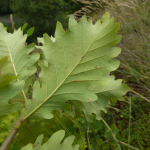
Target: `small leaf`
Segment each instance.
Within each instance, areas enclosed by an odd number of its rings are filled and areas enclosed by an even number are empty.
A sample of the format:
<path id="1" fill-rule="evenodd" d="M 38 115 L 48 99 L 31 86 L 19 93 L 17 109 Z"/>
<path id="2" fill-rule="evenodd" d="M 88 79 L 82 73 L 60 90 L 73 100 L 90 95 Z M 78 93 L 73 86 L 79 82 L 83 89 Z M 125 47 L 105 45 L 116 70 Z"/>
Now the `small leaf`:
<path id="1" fill-rule="evenodd" d="M 27 32 L 27 35 L 28 37 L 32 35 L 34 31 L 34 27 L 30 28 Z"/>
<path id="2" fill-rule="evenodd" d="M 28 23 L 25 23 L 22 27 L 22 31 L 24 31 L 28 25 Z"/>

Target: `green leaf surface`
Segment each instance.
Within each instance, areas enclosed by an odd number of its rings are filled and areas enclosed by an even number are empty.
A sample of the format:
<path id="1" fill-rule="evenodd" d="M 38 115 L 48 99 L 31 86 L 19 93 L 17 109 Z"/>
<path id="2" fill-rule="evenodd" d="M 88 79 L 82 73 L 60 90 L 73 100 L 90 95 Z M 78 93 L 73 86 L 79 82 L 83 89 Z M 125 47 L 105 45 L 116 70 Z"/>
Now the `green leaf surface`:
<path id="1" fill-rule="evenodd" d="M 13 81 L 13 80 L 18 78 L 18 76 L 14 76 L 13 74 L 13 70 L 11 64 L 8 60 L 8 56 L 4 56 L 4 57 L 0 59 L 0 89 L 1 89 L 6 86 L 12 81 Z"/>
<path id="2" fill-rule="evenodd" d="M 19 134 L 16 139 L 18 144 L 21 145 L 25 145 L 29 143 L 33 143 L 40 134 L 44 134 L 45 136 L 43 140 L 43 142 L 47 141 L 48 140 L 47 137 L 49 137 L 57 131 L 62 129 L 66 131 L 66 135 L 65 137 L 69 136 L 73 134 L 76 138 L 74 143 L 80 145 L 80 149 L 82 149 L 84 150 L 84 147 L 88 147 L 86 145 L 86 140 L 84 136 L 83 138 L 83 132 L 82 135 L 82 139 L 79 132 L 75 132 L 78 130 L 77 127 L 74 127 L 74 118 L 69 112 L 63 113 L 60 111 L 55 111 L 54 116 L 55 117 L 49 120 L 44 119 L 38 120 L 27 119 L 23 124 L 20 129 L 19 132 Z M 84 141 L 84 146 L 82 141 L 82 140 Z"/>
<path id="3" fill-rule="evenodd" d="M 7 55 L 12 65 L 12 68 L 14 72 L 14 75 L 20 75 L 18 80 L 25 79 L 28 74 L 31 75 L 31 71 L 33 74 L 33 70 L 36 71 L 36 66 L 34 66 L 35 62 L 39 59 L 40 55 L 37 53 L 30 54 L 30 53 L 34 48 L 34 44 L 31 44 L 27 46 L 25 46 L 25 42 L 27 38 L 27 34 L 23 35 L 23 32 L 20 28 L 12 34 L 7 32 L 5 29 L 5 28 L 1 22 L 0 25 L 0 58 Z"/>
<path id="4" fill-rule="evenodd" d="M 0 81 L 0 110 L 1 110 L 0 114 L 8 113 L 18 111 L 18 109 L 22 107 L 22 104 L 12 104 L 10 105 L 15 107 L 11 108 L 9 103 L 8 105 L 9 100 L 16 96 L 22 91 L 23 95 L 24 93 L 23 88 L 25 84 L 23 80 L 25 80 L 29 76 L 36 72 L 37 68 L 34 64 L 39 59 L 40 55 L 36 53 L 29 54 L 31 53 L 31 52 L 34 48 L 34 44 L 31 44 L 27 46 L 25 46 L 25 42 L 27 38 L 27 35 L 23 35 L 23 30 L 22 32 L 20 28 L 12 34 L 7 32 L 5 28 L 1 22 L 0 25 L 0 66 L 1 70 Z M 7 62 L 7 57 L 3 57 L 8 55 L 8 60 Z M 7 85 L 10 83 L 11 81 L 11 85 Z M 4 106 L 6 107 L 4 109 L 3 105 Z M 10 107 L 12 110 L 9 110 Z M 24 98 L 25 100 L 25 96 L 24 94 Z M 18 80 L 13 80 L 16 79 Z"/>
<path id="5" fill-rule="evenodd" d="M 41 38 L 38 37 L 37 39 L 38 43 L 44 44 L 44 40 L 45 39 Z"/>
<path id="6" fill-rule="evenodd" d="M 74 135 L 76 138 L 76 143 L 81 146 L 80 147 L 79 149 L 81 150 L 85 150 L 87 147 L 87 141 L 85 137 L 85 133 L 84 132 L 80 133 L 82 134 L 82 138 L 81 135 L 79 133 L 75 132 Z"/>
<path id="7" fill-rule="evenodd" d="M 23 106 L 21 103 L 12 103 L 14 104 L 10 104 L 0 105 L 0 116 L 3 115 L 9 114 L 10 113 L 14 113 L 21 109 Z"/>
<path id="8" fill-rule="evenodd" d="M 5 56 L 0 59 L 0 116 L 7 116 L 7 114 L 16 112 L 16 111 L 20 110 L 23 106 L 23 105 L 19 103 L 9 104 L 8 105 L 8 100 L 13 97 L 17 95 L 23 88 L 24 84 L 24 81 L 20 81 L 11 85 L 9 85 L 12 81 L 17 79 L 19 77 L 13 75 L 13 71 L 12 66 L 10 61 L 8 61 L 8 56 Z"/>
<path id="9" fill-rule="evenodd" d="M 65 101 L 70 100 L 75 100 L 85 102 L 89 102 L 96 101 L 98 98 L 94 91 L 89 90 L 89 86 L 96 87 L 104 87 L 110 84 L 111 80 L 104 75 L 117 69 L 120 63 L 118 60 L 112 59 L 120 54 L 121 49 L 113 46 L 121 40 L 121 36 L 116 35 L 119 28 L 119 23 L 114 23 L 114 19 L 110 17 L 109 13 L 106 13 L 101 20 L 97 21 L 95 25 L 92 24 L 92 21 L 87 21 L 86 16 L 83 16 L 81 20 L 77 23 L 72 15 L 69 20 L 69 28 L 66 33 L 58 21 L 55 34 L 55 40 L 53 40 L 46 34 L 44 34 L 43 54 L 48 65 L 47 67 L 42 61 L 38 61 L 41 68 L 41 72 L 39 74 L 40 82 L 36 81 L 33 86 L 33 97 L 32 101 L 27 101 L 25 108 L 23 111 L 23 118 L 25 119 L 31 116 L 35 116 L 42 117 L 48 119 L 52 118 L 52 115 L 49 113 L 53 110 L 57 110 L 65 108 L 66 104 Z"/>
<path id="10" fill-rule="evenodd" d="M 28 25 L 28 23 L 25 23 L 22 27 L 22 31 L 24 31 Z"/>
<path id="11" fill-rule="evenodd" d="M 27 32 L 27 35 L 28 37 L 32 35 L 34 31 L 34 27 L 30 28 Z"/>
<path id="12" fill-rule="evenodd" d="M 9 99 L 13 98 L 15 96 L 20 93 L 24 86 L 24 81 L 21 81 L 17 82 L 14 84 L 10 86 L 7 86 L 1 89 L 0 92 L 0 104 L 3 105 L 8 103 Z"/>
<path id="13" fill-rule="evenodd" d="M 60 130 L 58 131 L 52 135 L 50 139 L 45 143 L 42 146 L 42 143 L 44 136 L 42 135 L 39 136 L 36 141 L 33 145 L 31 144 L 29 144 L 21 149 L 22 150 L 78 150 L 79 148 L 79 146 L 78 145 L 72 146 L 71 146 L 75 138 L 74 136 L 70 136 L 66 138 L 63 142 L 62 144 L 61 142 L 63 139 L 65 135 L 65 131 L 64 130 Z"/>
<path id="14" fill-rule="evenodd" d="M 44 134 L 45 135 L 44 142 L 48 140 L 46 137 L 49 137 L 57 131 L 62 129 L 66 131 L 67 135 L 68 136 L 75 132 L 77 128 L 74 127 L 74 122 L 72 122 L 73 118 L 68 114 L 65 113 L 65 116 L 64 113 L 57 111 L 55 114 L 54 118 L 48 120 L 46 119 L 34 120 L 36 119 L 28 119 L 24 122 L 19 131 L 19 135 L 17 137 L 17 143 L 21 145 L 25 145 L 31 142 L 32 144 L 40 134 Z M 70 117 L 71 119 L 71 120 L 69 119 Z"/>
<path id="15" fill-rule="evenodd" d="M 96 114 L 96 119 L 99 120 L 101 119 L 101 111 L 107 112 L 106 107 L 109 103 L 110 99 L 112 101 L 123 100 L 123 97 L 129 89 L 128 87 L 122 84 L 122 80 L 118 79 L 119 80 L 115 80 L 114 76 L 110 76 L 107 78 L 111 79 L 112 82 L 108 85 L 104 87 L 98 86 L 91 86 L 89 89 L 98 95 L 98 100 L 93 102 L 87 103 L 88 102 L 71 101 L 69 102 L 73 107 L 76 113 L 76 114 L 80 116 L 82 111 L 83 111 L 87 120 L 87 121 L 92 122 L 93 120 L 92 114 Z"/>

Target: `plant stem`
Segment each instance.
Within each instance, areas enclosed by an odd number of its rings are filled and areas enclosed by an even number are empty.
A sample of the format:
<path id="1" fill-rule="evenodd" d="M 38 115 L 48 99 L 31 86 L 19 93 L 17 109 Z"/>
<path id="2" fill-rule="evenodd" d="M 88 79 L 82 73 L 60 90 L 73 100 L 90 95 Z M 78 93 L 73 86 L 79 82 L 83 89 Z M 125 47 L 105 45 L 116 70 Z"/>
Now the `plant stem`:
<path id="1" fill-rule="evenodd" d="M 121 141 L 119 141 L 120 143 L 129 147 L 135 150 L 141 150 L 139 149 L 134 147 L 125 143 Z"/>
<path id="2" fill-rule="evenodd" d="M 79 125 L 78 120 L 75 113 L 74 109 L 72 108 L 73 113 L 75 118 L 76 119 L 79 130 L 82 141 L 83 146 L 85 149 L 84 144 L 82 133 Z"/>
<path id="3" fill-rule="evenodd" d="M 67 133 L 70 137 L 71 135 L 71 134 L 69 130 L 58 116 L 56 113 L 52 112 L 51 112 L 54 116 L 56 119 L 61 125 Z"/>
<path id="4" fill-rule="evenodd" d="M 23 122 L 22 120 L 22 116 L 21 115 L 17 122 L 14 126 L 9 134 L 3 143 L 0 148 L 0 150 L 7 150 L 8 148 L 14 140 L 15 137 L 19 130 L 19 129 Z"/>
<path id="5" fill-rule="evenodd" d="M 87 138 L 89 150 L 91 150 L 91 147 L 88 134 L 89 130 L 89 126 L 88 125 L 87 134 Z"/>
<path id="6" fill-rule="evenodd" d="M 143 148 L 141 146 L 139 142 L 138 137 L 137 138 L 137 139 L 140 149 L 143 150 Z"/>
<path id="7" fill-rule="evenodd" d="M 131 97 L 128 99 L 130 99 L 129 110 L 129 130 L 128 143 L 130 146 L 130 134 L 131 122 Z M 130 150 L 130 147 L 128 147 L 128 150 Z"/>
<path id="8" fill-rule="evenodd" d="M 117 146 L 118 146 L 119 150 L 121 150 L 121 148 L 117 138 L 116 137 L 113 133 L 111 129 L 108 124 L 107 124 L 103 118 L 100 119 L 103 121 L 103 122 L 107 127 L 110 131 L 113 137 L 116 142 Z"/>

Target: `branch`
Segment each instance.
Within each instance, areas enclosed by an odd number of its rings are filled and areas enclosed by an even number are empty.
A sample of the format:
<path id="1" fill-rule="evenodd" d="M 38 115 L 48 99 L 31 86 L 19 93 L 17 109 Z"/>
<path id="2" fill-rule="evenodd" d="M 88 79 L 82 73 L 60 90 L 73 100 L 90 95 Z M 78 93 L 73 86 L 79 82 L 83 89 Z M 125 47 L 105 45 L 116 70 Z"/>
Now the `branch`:
<path id="1" fill-rule="evenodd" d="M 15 24 L 13 20 L 13 15 L 11 13 L 10 18 L 10 19 L 13 31 L 14 30 L 16 30 L 14 26 Z"/>
<path id="2" fill-rule="evenodd" d="M 9 134 L 3 143 L 0 148 L 0 150 L 7 150 L 8 148 L 14 140 L 14 139 L 16 135 L 19 130 L 19 129 L 23 122 L 22 117 L 21 115 L 17 122 L 14 126 Z"/>

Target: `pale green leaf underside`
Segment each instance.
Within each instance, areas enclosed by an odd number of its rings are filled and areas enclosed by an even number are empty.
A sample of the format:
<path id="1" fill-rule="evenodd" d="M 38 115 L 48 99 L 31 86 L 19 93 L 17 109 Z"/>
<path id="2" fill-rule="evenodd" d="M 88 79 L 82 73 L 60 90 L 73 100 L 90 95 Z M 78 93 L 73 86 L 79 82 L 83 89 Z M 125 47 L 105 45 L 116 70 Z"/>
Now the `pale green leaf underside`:
<path id="1" fill-rule="evenodd" d="M 10 98 L 11 98 L 16 95 L 22 90 L 24 85 L 24 81 L 20 81 L 16 83 L 11 83 L 13 80 L 19 79 L 17 78 L 19 77 L 14 75 L 14 70 L 13 72 L 12 66 L 10 61 L 8 61 L 8 56 L 5 56 L 0 59 L 0 102 L 1 106 L 3 104 L 7 104 L 9 99 Z M 9 85 L 10 83 L 13 85 Z"/>
<path id="2" fill-rule="evenodd" d="M 65 32 L 60 23 L 57 24 L 55 36 L 55 40 L 52 40 L 46 33 L 44 36 L 44 41 L 42 50 L 45 58 L 49 66 L 45 66 L 42 62 L 38 62 L 41 68 L 41 71 L 39 75 L 41 84 L 37 81 L 33 87 L 33 100 L 27 102 L 24 110 L 23 111 L 23 115 L 24 119 L 30 116 L 35 116 L 43 117 L 49 119 L 51 118 L 50 111 L 64 108 L 65 102 L 67 100 L 76 100 L 84 102 L 91 102 L 97 100 L 97 95 L 93 92 L 87 88 L 91 85 L 94 87 L 100 86 L 100 87 L 108 85 L 111 81 L 109 78 L 105 77 L 105 74 L 118 68 L 120 62 L 111 58 L 117 57 L 121 50 L 113 45 L 117 44 L 120 41 L 121 37 L 116 35 L 119 27 L 119 23 L 114 23 L 114 19 L 112 17 L 110 20 L 110 16 L 107 12 L 101 19 L 103 23 L 99 20 L 94 26 L 91 21 L 89 23 L 84 15 L 78 24 L 74 19 L 72 15 L 69 20 L 69 28 L 67 32 Z"/>
<path id="3" fill-rule="evenodd" d="M 78 150 L 79 148 L 79 146 L 78 145 L 72 146 L 71 146 L 75 138 L 74 136 L 70 136 L 65 139 L 62 144 L 60 144 L 63 139 L 65 135 L 65 131 L 64 130 L 60 130 L 60 131 L 55 132 L 47 142 L 42 145 L 41 146 L 44 136 L 42 135 L 39 136 L 36 141 L 33 145 L 32 147 L 32 144 L 29 144 L 21 149 L 22 150 Z"/>
<path id="4" fill-rule="evenodd" d="M 5 57 L 3 56 L 8 56 L 9 61 L 10 61 L 9 65 L 10 65 L 8 70 L 8 67 L 3 68 L 6 70 L 15 76 L 17 76 L 20 78 L 18 79 L 13 81 L 9 87 L 7 80 L 5 80 L 5 78 L 2 79 L 3 85 L 8 85 L 0 89 L 0 101 L 1 111 L 3 110 L 2 106 L 6 105 L 6 109 L 4 110 L 6 113 L 14 112 L 15 108 L 17 109 L 23 104 L 16 104 L 16 107 L 12 108 L 12 111 L 8 109 L 11 107 L 7 105 L 9 100 L 11 99 L 22 91 L 23 95 L 24 94 L 23 90 L 24 84 L 25 84 L 23 80 L 27 79 L 25 78 L 31 75 L 36 72 L 36 68 L 34 65 L 37 60 L 38 60 L 40 55 L 35 53 L 31 54 L 32 55 L 28 54 L 34 49 L 34 44 L 31 44 L 27 46 L 25 46 L 25 42 L 27 38 L 27 36 L 25 35 L 23 35 L 23 31 L 20 30 L 22 29 L 19 29 L 13 33 L 8 33 L 2 23 L 0 23 L 0 58 Z M 14 107 L 14 104 L 11 104 L 11 106 L 13 105 Z M 24 98 L 25 100 L 25 95 Z"/>
<path id="5" fill-rule="evenodd" d="M 92 88 L 92 85 L 89 89 L 98 95 L 98 100 L 93 102 L 88 103 L 86 102 L 74 101 L 70 101 L 70 104 L 73 106 L 76 113 L 76 114 L 80 115 L 81 113 L 81 111 L 83 111 L 87 120 L 87 121 L 92 122 L 93 120 L 92 115 L 94 114 L 96 115 L 96 119 L 99 120 L 101 119 L 101 111 L 107 112 L 106 111 L 106 107 L 108 104 L 110 100 L 123 100 L 123 98 L 122 96 L 126 94 L 126 93 L 129 89 L 128 87 L 122 84 L 122 80 L 119 79 L 117 80 L 114 79 L 114 76 L 107 77 L 109 78 L 113 81 L 108 85 L 104 87 L 97 86 L 97 87 Z"/>
<path id="6" fill-rule="evenodd" d="M 9 85 L 12 81 L 17 79 L 18 77 L 19 76 L 14 76 L 13 73 L 12 65 L 11 64 L 9 60 L 8 62 L 8 57 L 6 56 L 0 59 L 0 115 L 5 115 L 9 113 L 13 113 L 21 109 L 23 105 L 19 103 L 18 104 L 14 103 L 16 104 L 8 104 L 8 100 L 15 96 L 22 90 L 24 85 L 24 81 L 20 81 L 14 84 L 10 85 Z"/>
<path id="7" fill-rule="evenodd" d="M 10 86 L 7 86 L 1 89 L 0 92 L 0 103 L 1 105 L 4 104 L 8 103 L 8 100 L 12 98 L 18 94 L 20 93 L 24 86 L 24 81 L 20 81 L 18 82 L 17 82 L 14 84 Z"/>
<path id="8" fill-rule="evenodd" d="M 22 29 L 19 29 L 12 34 L 7 32 L 5 29 L 5 28 L 1 22 L 0 25 L 0 58 L 7 55 L 8 56 L 10 61 L 11 61 L 13 70 L 16 76 L 20 74 L 22 75 L 18 78 L 20 79 L 24 79 L 29 73 L 31 75 L 31 73 L 33 71 L 33 66 L 31 72 L 31 69 L 28 70 L 28 68 L 29 68 L 38 60 L 40 55 L 37 53 L 35 53 L 31 55 L 28 54 L 34 49 L 34 44 L 31 44 L 27 46 L 25 46 L 25 42 L 27 38 L 27 35 L 23 35 L 23 31 L 20 30 Z M 36 71 L 36 67 L 34 67 L 34 72 Z"/>
<path id="9" fill-rule="evenodd" d="M 10 113 L 14 113 L 21 109 L 23 106 L 23 104 L 19 103 L 14 103 L 12 104 L 0 105 L 0 115 L 5 115 Z"/>

